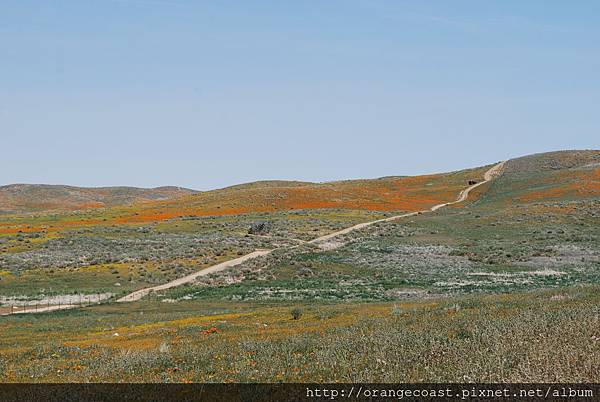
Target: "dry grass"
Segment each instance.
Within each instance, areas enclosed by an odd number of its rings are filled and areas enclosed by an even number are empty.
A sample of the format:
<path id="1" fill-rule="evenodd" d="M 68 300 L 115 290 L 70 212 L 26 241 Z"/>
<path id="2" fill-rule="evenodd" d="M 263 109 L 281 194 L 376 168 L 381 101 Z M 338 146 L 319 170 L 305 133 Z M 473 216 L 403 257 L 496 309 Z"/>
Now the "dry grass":
<path id="1" fill-rule="evenodd" d="M 206 382 L 289 381 L 397 382 L 448 381 L 597 382 L 600 378 L 600 328 L 598 287 L 590 287 L 548 292 L 494 296 L 469 297 L 389 304 L 362 304 L 304 305 L 301 319 L 293 320 L 290 314 L 294 306 L 218 305 L 201 306 L 192 302 L 173 304 L 139 303 L 131 310 L 118 306 L 108 306 L 36 317 L 11 317 L 4 319 L 0 345 L 1 381 L 67 382 L 92 381 Z"/>

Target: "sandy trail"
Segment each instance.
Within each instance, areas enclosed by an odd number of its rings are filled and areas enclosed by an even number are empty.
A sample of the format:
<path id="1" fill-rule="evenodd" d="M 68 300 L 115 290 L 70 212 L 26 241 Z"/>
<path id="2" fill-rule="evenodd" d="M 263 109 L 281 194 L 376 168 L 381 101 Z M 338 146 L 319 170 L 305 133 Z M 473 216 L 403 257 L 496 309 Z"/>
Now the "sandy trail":
<path id="1" fill-rule="evenodd" d="M 461 191 L 456 201 L 437 205 L 431 208 L 430 211 L 436 211 L 436 210 L 446 206 L 451 205 L 465 201 L 468 197 L 469 193 L 476 188 L 492 180 L 500 174 L 506 162 L 504 161 L 494 166 L 490 169 L 484 174 L 484 181 L 475 184 Z"/>
<path id="2" fill-rule="evenodd" d="M 447 206 L 463 202 L 468 198 L 470 192 L 476 188 L 492 180 L 500 174 L 504 166 L 505 162 L 500 162 L 487 171 L 484 175 L 484 180 L 468 187 L 460 192 L 455 201 L 436 205 L 427 210 L 419 211 L 403 214 L 368 222 L 361 223 L 311 240 L 305 243 L 313 244 L 324 242 L 338 236 L 346 234 L 378 223 L 391 221 L 424 213 L 434 212 L 439 209 Z M 273 250 L 258 250 L 235 259 L 227 261 L 221 263 L 161 285 L 138 290 L 118 299 L 117 302 L 130 302 L 139 300 L 151 293 L 183 285 L 195 281 L 196 278 L 224 270 L 228 268 L 236 266 L 246 261 L 270 254 Z M 52 306 L 36 309 L 28 309 L 15 312 L 20 314 L 59 310 L 81 307 L 77 305 L 65 305 L 63 306 Z M 300 245 L 290 247 L 293 248 L 299 247 Z"/>
<path id="3" fill-rule="evenodd" d="M 158 286 L 141 289 L 125 296 L 117 300 L 117 302 L 127 302 L 139 300 L 150 293 L 175 287 L 192 282 L 197 278 L 203 276 L 229 268 L 240 264 L 251 259 L 268 254 L 274 250 L 258 250 L 253 252 L 232 260 L 227 261 L 193 273 L 175 280 Z"/>
<path id="4" fill-rule="evenodd" d="M 397 215 L 391 217 L 373 221 L 358 224 L 330 234 L 309 241 L 308 243 L 320 243 L 331 239 L 340 235 L 346 234 L 351 232 L 377 223 L 391 221 L 399 219 L 429 212 L 433 212 L 444 207 L 465 201 L 468 197 L 470 192 L 474 189 L 492 180 L 500 174 L 505 162 L 501 162 L 489 169 L 484 175 L 484 180 L 469 187 L 461 191 L 456 201 L 436 205 L 427 210 L 420 211 Z"/>

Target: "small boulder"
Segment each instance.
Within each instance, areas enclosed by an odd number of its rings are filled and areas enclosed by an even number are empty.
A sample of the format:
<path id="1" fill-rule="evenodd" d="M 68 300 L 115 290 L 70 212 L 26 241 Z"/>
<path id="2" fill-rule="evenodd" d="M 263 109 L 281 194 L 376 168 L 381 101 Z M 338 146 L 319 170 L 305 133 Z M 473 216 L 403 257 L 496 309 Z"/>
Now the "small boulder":
<path id="1" fill-rule="evenodd" d="M 270 226 L 269 222 L 263 221 L 259 221 L 257 222 L 253 222 L 248 231 L 249 234 L 259 235 L 263 235 L 269 232 L 270 228 Z"/>

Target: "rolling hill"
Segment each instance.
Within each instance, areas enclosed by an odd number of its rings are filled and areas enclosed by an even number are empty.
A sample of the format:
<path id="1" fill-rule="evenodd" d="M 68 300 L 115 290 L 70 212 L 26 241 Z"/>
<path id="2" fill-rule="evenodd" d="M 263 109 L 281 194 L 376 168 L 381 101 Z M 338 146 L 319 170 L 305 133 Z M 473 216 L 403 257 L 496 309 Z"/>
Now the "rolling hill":
<path id="1" fill-rule="evenodd" d="M 339 209 L 373 211 L 415 211 L 427 208 L 439 203 L 453 201 L 458 193 L 468 184 L 469 180 L 479 180 L 489 166 L 455 172 L 411 177 L 389 177 L 374 179 L 351 180 L 321 183 L 293 182 L 257 182 L 194 194 L 178 198 L 148 203 L 120 210 L 119 223 L 138 223 L 158 221 L 186 216 L 221 216 L 254 213 L 271 213 L 281 211 L 327 209 Z"/>
<path id="2" fill-rule="evenodd" d="M 464 202 L 396 219 L 388 219 L 405 211 L 423 211 L 438 203 L 452 202 L 472 181 L 480 181 L 490 166 L 434 175 L 320 183 L 273 181 L 249 183 L 222 189 L 124 205 L 112 198 L 103 209 L 68 210 L 80 199 L 66 192 L 64 209 L 50 214 L 0 215 L 0 314 L 26 313 L 4 316 L 0 345 L 0 380 L 29 382 L 108 381 L 253 381 L 262 380 L 315 381 L 396 380 L 463 381 L 466 358 L 472 381 L 531 380 L 598 381 L 597 323 L 600 276 L 600 151 L 562 151 L 508 159 L 499 175 L 475 188 Z M 142 299 L 108 303 L 151 287 Z M 389 371 L 373 371 L 373 356 L 386 363 Z M 248 229 L 258 222 L 266 224 L 266 233 L 254 234 Z M 291 357 L 285 363 L 273 362 L 273 352 Z M 74 309 L 59 312 L 43 309 L 60 308 L 69 302 Z M 217 271 L 215 267 L 240 259 L 244 261 Z M 331 364 L 341 356 L 349 356 L 345 365 Z M 179 287 L 163 285 L 192 277 Z M 321 242 L 312 241 L 334 232 L 338 235 Z M 242 258 L 252 253 L 262 254 L 253 259 Z M 231 361 L 241 362 L 231 371 Z"/>
<path id="3" fill-rule="evenodd" d="M 88 188 L 60 185 L 28 184 L 15 184 L 0 187 L 0 213 L 21 213 L 57 210 L 67 211 L 109 207 L 133 204 L 139 202 L 161 200 L 192 194 L 196 191 L 178 187 L 161 187 L 149 189 L 130 187 L 110 187 Z"/>
<path id="4" fill-rule="evenodd" d="M 506 164 L 505 171 L 501 178 L 493 185 L 487 195 L 488 200 L 495 199 L 498 203 L 503 201 L 504 205 L 577 200 L 600 197 L 600 151 L 560 151 L 526 156 L 509 160 Z"/>

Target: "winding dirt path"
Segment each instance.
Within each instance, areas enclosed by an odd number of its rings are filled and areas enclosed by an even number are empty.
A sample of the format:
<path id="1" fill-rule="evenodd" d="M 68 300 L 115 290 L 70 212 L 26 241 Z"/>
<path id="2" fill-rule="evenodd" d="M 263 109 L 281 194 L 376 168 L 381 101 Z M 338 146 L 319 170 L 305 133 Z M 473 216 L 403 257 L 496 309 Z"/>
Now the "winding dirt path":
<path id="1" fill-rule="evenodd" d="M 468 187 L 460 192 L 456 201 L 436 205 L 427 210 L 413 212 L 394 216 L 378 220 L 358 224 L 330 234 L 319 237 L 308 242 L 309 243 L 318 243 L 326 241 L 338 236 L 378 223 L 396 220 L 402 218 L 408 217 L 429 212 L 433 212 L 441 208 L 458 203 L 463 202 L 468 198 L 470 192 L 476 188 L 492 180 L 500 174 L 505 163 L 505 161 L 503 161 L 494 166 L 484 174 L 484 180 Z"/>
<path id="2" fill-rule="evenodd" d="M 495 165 L 484 174 L 484 180 L 468 187 L 460 192 L 455 201 L 436 205 L 427 210 L 419 211 L 403 214 L 368 222 L 361 223 L 311 240 L 305 243 L 314 244 L 324 242 L 338 236 L 346 234 L 378 223 L 391 221 L 420 214 L 434 212 L 441 208 L 458 203 L 463 202 L 468 198 L 470 192 L 476 188 L 492 180 L 501 174 L 505 161 Z M 164 284 L 138 290 L 118 299 L 117 302 L 130 302 L 139 300 L 151 293 L 183 285 L 192 282 L 197 278 L 203 276 L 242 264 L 243 262 L 269 254 L 276 249 L 271 250 L 258 250 L 235 259 L 229 260 L 193 273 Z M 21 314 L 68 309 L 80 307 L 79 305 L 65 305 L 63 306 L 51 306 L 43 308 L 22 310 L 15 312 Z M 293 249 L 301 245 L 292 246 Z"/>
<path id="3" fill-rule="evenodd" d="M 469 187 L 461 191 L 456 201 L 433 206 L 429 210 L 413 212 L 394 216 L 382 219 L 358 224 L 311 240 L 305 243 L 313 244 L 323 242 L 333 238 L 377 223 L 391 221 L 428 212 L 433 212 L 443 207 L 465 201 L 472 190 L 494 179 L 501 171 L 505 162 L 501 162 L 490 169 L 484 175 L 484 180 Z M 126 302 L 139 300 L 151 292 L 167 289 L 192 282 L 197 278 L 235 266 L 252 259 L 269 254 L 275 250 L 259 250 L 243 256 L 239 258 L 221 263 L 165 284 L 149 288 L 142 289 L 125 296 L 117 300 L 119 302 Z M 293 249 L 301 245 L 292 246 Z"/>
<path id="4" fill-rule="evenodd" d="M 240 264 L 248 260 L 256 258 L 270 253 L 274 250 L 258 250 L 253 252 L 232 260 L 229 260 L 193 273 L 175 280 L 158 286 L 141 289 L 125 296 L 117 300 L 117 302 L 130 302 L 139 300 L 150 293 L 175 287 L 192 282 L 197 278 L 203 276 L 229 268 Z"/>

